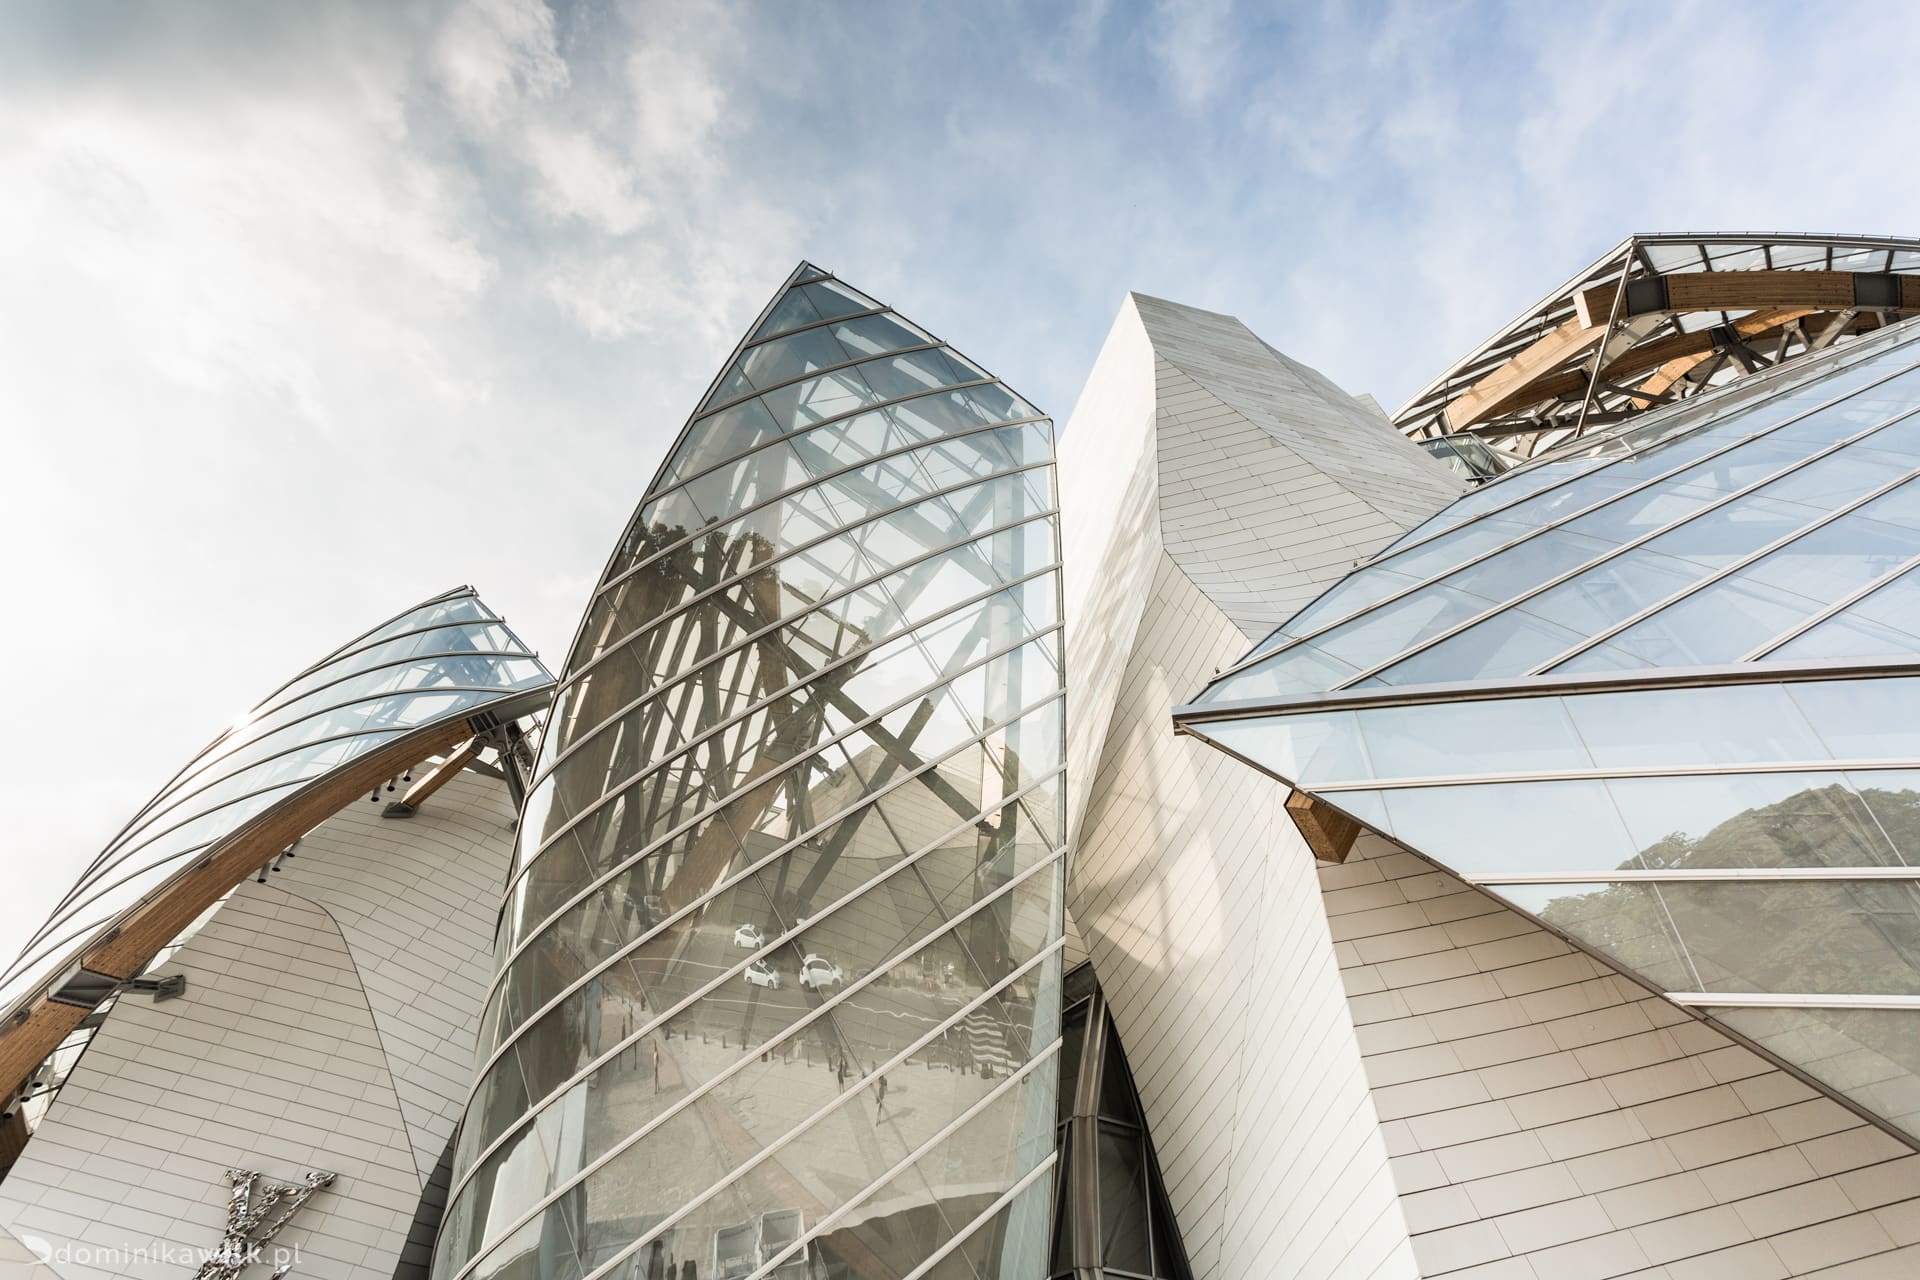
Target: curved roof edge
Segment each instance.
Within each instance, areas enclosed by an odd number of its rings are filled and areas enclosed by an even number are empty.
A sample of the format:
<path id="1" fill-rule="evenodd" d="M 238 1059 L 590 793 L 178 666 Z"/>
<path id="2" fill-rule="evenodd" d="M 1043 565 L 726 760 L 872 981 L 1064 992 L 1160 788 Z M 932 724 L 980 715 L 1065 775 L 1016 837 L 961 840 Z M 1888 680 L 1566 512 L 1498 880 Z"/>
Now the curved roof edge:
<path id="1" fill-rule="evenodd" d="M 322 822 L 399 772 L 549 706 L 555 681 L 536 656 L 467 585 L 430 598 L 355 637 L 291 678 L 211 742 L 149 800 L 94 860 L 0 978 L 0 1077 L 9 1089 L 28 1075 L 120 985 L 138 976 L 159 951 L 248 876 Z"/>

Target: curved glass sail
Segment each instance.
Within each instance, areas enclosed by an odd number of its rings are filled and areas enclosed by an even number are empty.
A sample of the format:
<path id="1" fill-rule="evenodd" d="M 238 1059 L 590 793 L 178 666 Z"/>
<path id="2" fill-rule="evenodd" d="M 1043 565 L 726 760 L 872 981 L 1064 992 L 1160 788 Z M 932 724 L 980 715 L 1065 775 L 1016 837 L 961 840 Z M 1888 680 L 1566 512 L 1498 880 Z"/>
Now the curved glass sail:
<path id="1" fill-rule="evenodd" d="M 306 824 L 310 828 L 360 790 L 361 780 L 337 795 L 351 772 L 377 758 L 397 760 L 394 772 L 418 761 L 400 754 L 409 746 L 429 753 L 447 733 L 462 734 L 479 715 L 500 723 L 544 708 L 554 678 L 470 587 L 458 587 L 398 615 L 310 665 L 226 729 L 142 807 L 100 853 L 0 978 L 6 1034 L 24 1042 L 0 1044 L 6 1067 L 45 1056 L 66 1032 L 34 1011 L 49 999 L 67 1010 L 69 1023 L 110 994 L 116 980 L 129 978 L 185 923 L 232 885 L 230 877 L 214 888 L 193 879 L 228 854 L 241 855 L 247 837 L 323 801 L 331 806 Z M 294 831 L 262 855 L 271 857 L 302 832 Z"/>
<path id="2" fill-rule="evenodd" d="M 575 639 L 530 790 L 497 945 L 501 963 L 481 1026 L 479 1078 L 457 1143 L 453 1187 L 433 1266 L 437 1280 L 622 1276 L 905 1275 L 934 1255 L 961 1258 L 981 1276 L 1037 1274 L 1044 1261 L 1058 1031 L 1063 859 L 1061 635 L 1051 423 L 982 370 L 877 302 L 803 263 L 764 311 L 700 405 L 618 543 Z"/>

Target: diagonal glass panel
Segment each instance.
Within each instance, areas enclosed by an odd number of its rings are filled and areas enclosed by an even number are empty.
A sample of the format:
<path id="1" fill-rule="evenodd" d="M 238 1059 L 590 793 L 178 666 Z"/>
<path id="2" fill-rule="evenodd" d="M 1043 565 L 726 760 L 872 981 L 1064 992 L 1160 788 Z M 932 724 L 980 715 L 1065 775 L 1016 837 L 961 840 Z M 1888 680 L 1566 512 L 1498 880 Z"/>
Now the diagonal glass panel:
<path id="1" fill-rule="evenodd" d="M 1703 1010 L 1718 1021 L 1916 1139 L 1920 1139 L 1920 1010 L 1708 1006 Z"/>

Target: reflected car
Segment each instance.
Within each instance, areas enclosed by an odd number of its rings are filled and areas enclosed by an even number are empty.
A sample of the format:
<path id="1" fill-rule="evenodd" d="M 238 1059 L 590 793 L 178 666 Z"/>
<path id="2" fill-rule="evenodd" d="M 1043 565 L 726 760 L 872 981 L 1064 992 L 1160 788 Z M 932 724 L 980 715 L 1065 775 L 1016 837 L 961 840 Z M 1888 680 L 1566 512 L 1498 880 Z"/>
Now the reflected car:
<path id="1" fill-rule="evenodd" d="M 809 954 L 802 962 L 799 981 L 803 987 L 816 991 L 843 983 L 844 975 L 839 966 L 816 954 Z"/>
<path id="2" fill-rule="evenodd" d="M 781 976 L 763 959 L 756 959 L 749 964 L 742 975 L 748 984 L 779 991 L 781 985 Z"/>
<path id="3" fill-rule="evenodd" d="M 757 1240 L 758 1236 L 757 1224 L 751 1220 L 716 1230 L 713 1244 L 711 1274 L 716 1280 L 733 1280 L 750 1275 L 758 1266 Z"/>
<path id="4" fill-rule="evenodd" d="M 736 947 L 747 949 L 757 949 L 764 945 L 766 934 L 757 926 L 749 923 L 740 925 L 733 933 L 733 942 Z"/>
<path id="5" fill-rule="evenodd" d="M 806 1234 L 805 1214 L 795 1208 L 769 1211 L 760 1215 L 758 1249 L 760 1265 L 765 1265 Z M 797 1251 L 770 1274 L 770 1280 L 807 1280 L 810 1275 L 809 1258 L 811 1245 Z"/>

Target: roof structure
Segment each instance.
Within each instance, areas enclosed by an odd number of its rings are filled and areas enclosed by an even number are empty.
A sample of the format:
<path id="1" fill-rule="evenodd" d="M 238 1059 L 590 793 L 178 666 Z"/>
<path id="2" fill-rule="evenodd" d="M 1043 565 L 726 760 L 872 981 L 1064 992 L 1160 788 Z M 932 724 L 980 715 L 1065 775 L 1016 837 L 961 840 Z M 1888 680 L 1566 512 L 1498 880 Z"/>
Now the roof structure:
<path id="1" fill-rule="evenodd" d="M 325 818 L 402 770 L 501 725 L 544 709 L 554 682 L 536 656 L 464 585 L 422 603 L 349 642 L 295 676 L 212 741 L 142 807 L 92 863 L 0 978 L 0 1074 L 10 1086 L 38 1065 L 123 984 L 139 976 L 163 948 L 242 880 L 278 856 Z"/>
<path id="2" fill-rule="evenodd" d="M 1920 321 L 1910 321 L 1624 423 L 1485 484 L 1389 547 L 1306 608 L 1174 715 L 1178 726 L 1300 790 L 1288 807 L 1321 856 L 1341 857 L 1361 822 L 1505 900 L 1755 1044 L 1912 1142 L 1920 1132 L 1920 768 L 1912 737 L 1920 700 Z"/>
<path id="3" fill-rule="evenodd" d="M 1396 426 L 1417 441 L 1467 433 L 1510 454 L 1530 458 L 1594 430 L 1883 327 L 1920 307 L 1920 240 L 1888 237 L 1744 233 L 1632 235 L 1511 322 L 1425 387 L 1392 416 Z"/>

